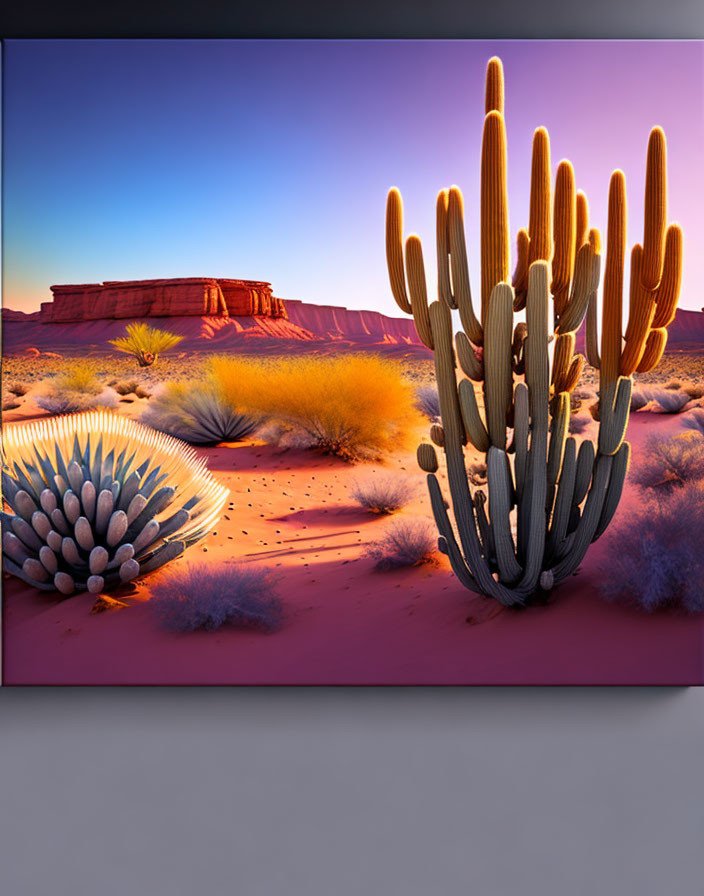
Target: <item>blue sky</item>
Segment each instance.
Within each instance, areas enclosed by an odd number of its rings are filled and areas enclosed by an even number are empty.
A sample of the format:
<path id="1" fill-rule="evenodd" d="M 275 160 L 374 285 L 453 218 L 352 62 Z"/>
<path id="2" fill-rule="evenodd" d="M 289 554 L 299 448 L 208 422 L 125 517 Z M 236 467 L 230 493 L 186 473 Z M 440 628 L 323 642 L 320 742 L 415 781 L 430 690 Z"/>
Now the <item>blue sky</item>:
<path id="1" fill-rule="evenodd" d="M 398 313 L 387 286 L 382 223 L 386 191 L 393 183 L 401 188 L 407 208 L 407 229 L 423 236 L 429 275 L 433 274 L 434 204 L 437 189 L 456 182 L 465 190 L 469 249 L 476 260 L 478 247 L 477 209 L 484 67 L 496 52 L 506 67 L 511 233 L 526 225 L 532 129 L 544 123 L 551 133 L 554 168 L 563 156 L 574 162 L 579 186 L 587 191 L 595 225 L 604 228 L 609 172 L 623 167 L 629 187 L 629 246 L 641 237 L 645 153 L 650 126 L 661 123 L 667 132 L 670 164 L 670 218 L 682 223 L 685 233 L 684 307 L 700 308 L 704 261 L 695 247 L 704 243 L 701 203 L 704 187 L 700 154 L 704 139 L 701 43 L 463 42 L 10 41 L 5 43 L 4 172 L 4 305 L 31 311 L 50 296 L 49 284 L 180 276 L 228 276 L 270 280 L 278 296 Z"/>

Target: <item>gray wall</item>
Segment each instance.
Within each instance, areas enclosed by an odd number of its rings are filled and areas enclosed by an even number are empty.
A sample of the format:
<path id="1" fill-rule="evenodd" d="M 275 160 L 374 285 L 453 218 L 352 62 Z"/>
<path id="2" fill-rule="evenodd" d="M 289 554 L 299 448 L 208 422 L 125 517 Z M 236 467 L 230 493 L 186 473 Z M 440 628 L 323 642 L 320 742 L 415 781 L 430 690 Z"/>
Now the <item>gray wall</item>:
<path id="1" fill-rule="evenodd" d="M 226 894 L 241 896 L 358 896 L 363 893 L 406 896 L 502 896 L 519 892 L 525 896 L 692 896 L 702 888 L 704 817 L 704 690 L 538 689 L 115 690 L 5 689 L 0 694 L 0 821 L 0 890 L 7 896 L 99 896 Z"/>

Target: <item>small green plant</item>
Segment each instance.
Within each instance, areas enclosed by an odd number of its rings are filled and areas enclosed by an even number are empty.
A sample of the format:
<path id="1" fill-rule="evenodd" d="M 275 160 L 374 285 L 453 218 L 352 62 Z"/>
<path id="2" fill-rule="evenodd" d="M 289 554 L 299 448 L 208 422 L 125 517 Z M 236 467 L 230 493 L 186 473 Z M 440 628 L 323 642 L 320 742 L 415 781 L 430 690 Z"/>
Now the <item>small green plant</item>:
<path id="1" fill-rule="evenodd" d="M 140 367 L 148 367 L 155 363 L 161 353 L 176 346 L 184 338 L 171 332 L 151 327 L 144 323 L 135 322 L 126 326 L 126 336 L 109 341 L 118 351 L 132 355 L 136 358 Z"/>

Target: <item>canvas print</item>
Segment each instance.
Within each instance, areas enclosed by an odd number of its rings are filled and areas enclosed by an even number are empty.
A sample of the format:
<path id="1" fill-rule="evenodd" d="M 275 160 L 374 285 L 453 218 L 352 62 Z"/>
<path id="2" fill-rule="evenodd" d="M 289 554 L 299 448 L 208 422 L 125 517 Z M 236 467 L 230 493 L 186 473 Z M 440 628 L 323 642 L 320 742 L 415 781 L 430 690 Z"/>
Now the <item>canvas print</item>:
<path id="1" fill-rule="evenodd" d="M 4 46 L 2 446 L 3 682 L 7 685 L 251 685 L 700 684 L 704 674 L 704 389 L 703 60 L 702 42 L 444 41 L 94 41 L 7 41 Z"/>

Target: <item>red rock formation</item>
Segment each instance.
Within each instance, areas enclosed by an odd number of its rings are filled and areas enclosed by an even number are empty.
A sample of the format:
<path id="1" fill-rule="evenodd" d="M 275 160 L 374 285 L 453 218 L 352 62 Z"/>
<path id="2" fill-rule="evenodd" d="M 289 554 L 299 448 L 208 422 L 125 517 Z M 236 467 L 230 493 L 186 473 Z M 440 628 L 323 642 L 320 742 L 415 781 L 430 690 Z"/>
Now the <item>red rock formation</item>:
<path id="1" fill-rule="evenodd" d="M 389 317 L 378 312 L 353 310 L 338 306 L 311 304 L 296 300 L 286 300 L 288 319 L 293 323 L 305 328 L 319 338 L 336 339 L 347 339 L 362 343 L 378 343 L 419 345 L 420 341 L 412 319 Z"/>
<path id="2" fill-rule="evenodd" d="M 208 278 L 180 278 L 136 281 L 106 281 L 102 284 L 52 285 L 53 302 L 41 304 L 41 320 L 46 323 L 56 323 L 150 317 L 195 316 L 247 316 L 287 318 L 284 301 L 273 296 L 270 283 L 260 281 Z"/>

